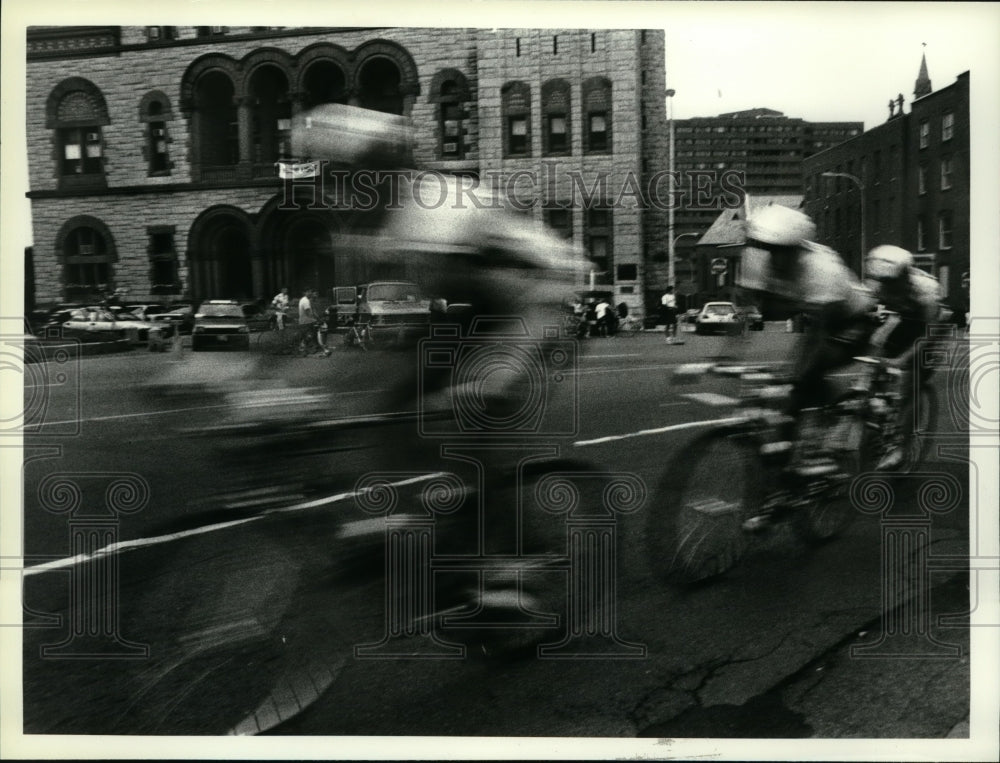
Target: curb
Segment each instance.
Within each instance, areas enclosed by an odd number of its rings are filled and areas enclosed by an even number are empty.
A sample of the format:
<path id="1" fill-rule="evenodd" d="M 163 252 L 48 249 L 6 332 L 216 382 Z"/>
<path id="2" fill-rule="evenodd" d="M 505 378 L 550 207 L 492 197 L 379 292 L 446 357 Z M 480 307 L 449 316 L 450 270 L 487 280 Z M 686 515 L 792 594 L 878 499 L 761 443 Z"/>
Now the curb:
<path id="1" fill-rule="evenodd" d="M 55 357 L 61 352 L 68 352 L 74 354 L 78 357 L 122 353 L 132 351 L 136 345 L 131 341 L 124 339 L 107 342 L 79 342 L 60 340 L 50 340 L 34 337 L 33 340 L 26 337 L 24 347 L 24 363 L 45 362 L 59 359 Z"/>

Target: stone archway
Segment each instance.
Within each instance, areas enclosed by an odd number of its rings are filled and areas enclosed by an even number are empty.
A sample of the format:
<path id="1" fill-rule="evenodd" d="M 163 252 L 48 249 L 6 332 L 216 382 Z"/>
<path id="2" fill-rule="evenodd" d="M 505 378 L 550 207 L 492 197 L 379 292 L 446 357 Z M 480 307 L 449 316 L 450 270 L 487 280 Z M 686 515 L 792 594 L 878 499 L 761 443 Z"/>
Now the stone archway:
<path id="1" fill-rule="evenodd" d="M 259 260 L 255 257 L 256 247 L 254 231 L 247 215 L 237 208 L 215 208 L 204 213 L 193 225 L 189 240 L 189 290 L 194 300 L 217 299 L 249 300 L 260 297 L 261 278 L 259 272 Z"/>

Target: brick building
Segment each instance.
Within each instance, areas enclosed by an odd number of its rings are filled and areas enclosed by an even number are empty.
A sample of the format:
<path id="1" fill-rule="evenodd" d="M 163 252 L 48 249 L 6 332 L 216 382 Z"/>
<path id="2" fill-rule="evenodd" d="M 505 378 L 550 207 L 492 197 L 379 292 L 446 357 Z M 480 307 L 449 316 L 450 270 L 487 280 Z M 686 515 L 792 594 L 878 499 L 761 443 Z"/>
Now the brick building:
<path id="1" fill-rule="evenodd" d="M 923 58 L 908 114 L 902 94 L 889 101 L 889 120 L 853 139 L 807 159 L 803 168 L 806 186 L 804 209 L 817 223 L 819 240 L 838 250 L 855 270 L 859 270 L 864 252 L 879 244 L 894 244 L 913 251 L 918 265 L 940 278 L 943 299 L 952 304 L 962 304 L 966 298 L 961 289 L 961 273 L 969 271 L 970 169 L 969 144 L 969 71 L 959 75 L 954 83 L 933 92 Z"/>
<path id="2" fill-rule="evenodd" d="M 722 210 L 740 205 L 744 191 L 751 196 L 794 196 L 802 194 L 802 166 L 805 158 L 860 134 L 864 130 L 861 122 L 812 122 L 786 116 L 781 112 L 763 107 L 709 117 L 698 117 L 675 121 L 675 166 L 681 177 L 681 189 L 685 194 L 675 216 L 676 245 L 677 281 L 682 291 L 691 292 L 691 284 L 699 283 L 703 291 L 715 279 L 706 280 L 705 273 L 691 274 L 698 261 L 696 254 L 700 235 L 705 234 L 719 217 Z M 697 294 L 690 293 L 692 305 L 699 305 Z"/>
<path id="3" fill-rule="evenodd" d="M 666 213 L 644 202 L 648 180 L 666 168 L 663 31 L 620 30 L 205 27 L 33 27 L 27 33 L 27 120 L 35 286 L 37 303 L 96 299 L 103 291 L 123 290 L 130 300 L 200 299 L 210 297 L 268 298 L 284 284 L 295 290 L 364 281 L 375 275 L 363 252 L 340 243 L 357 223 L 348 210 L 287 209 L 275 162 L 293 158 L 290 125 L 298 113 L 322 103 L 346 103 L 408 117 L 414 126 L 414 165 L 509 188 L 535 220 L 553 225 L 592 256 L 594 281 L 610 284 L 630 306 L 641 309 L 647 252 L 666 235 Z"/>

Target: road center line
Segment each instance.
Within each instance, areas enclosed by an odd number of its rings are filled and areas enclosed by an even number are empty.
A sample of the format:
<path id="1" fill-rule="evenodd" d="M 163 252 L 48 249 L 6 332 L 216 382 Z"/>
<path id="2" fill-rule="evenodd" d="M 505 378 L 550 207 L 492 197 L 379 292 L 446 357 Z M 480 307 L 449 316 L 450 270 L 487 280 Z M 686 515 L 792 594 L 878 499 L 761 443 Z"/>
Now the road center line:
<path id="1" fill-rule="evenodd" d="M 743 419 L 736 417 L 683 423 L 617 435 L 613 435 L 589 440 L 578 441 L 573 443 L 574 447 L 582 447 L 612 442 L 643 436 L 660 434 L 694 428 L 708 426 L 721 425 L 738 422 Z"/>
<path id="2" fill-rule="evenodd" d="M 236 520 L 218 523 L 160 536 L 118 542 L 86 554 L 81 554 L 24 568 L 21 573 L 26 576 L 69 567 L 116 553 L 161 544 L 255 522 L 269 515 L 294 512 L 341 502 L 357 497 L 360 491 L 350 491 L 294 505 L 265 511 L 257 515 Z M 442 475 L 441 471 L 390 483 L 390 487 L 400 487 L 430 480 Z"/>

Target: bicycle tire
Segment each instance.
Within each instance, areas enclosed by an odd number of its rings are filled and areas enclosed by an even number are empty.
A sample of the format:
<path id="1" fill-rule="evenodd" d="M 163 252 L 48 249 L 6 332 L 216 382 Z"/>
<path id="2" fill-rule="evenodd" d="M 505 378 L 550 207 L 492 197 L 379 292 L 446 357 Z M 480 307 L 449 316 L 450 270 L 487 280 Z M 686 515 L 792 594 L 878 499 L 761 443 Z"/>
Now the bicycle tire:
<path id="1" fill-rule="evenodd" d="M 757 442 L 743 429 L 723 427 L 701 435 L 671 461 L 656 494 L 657 504 L 653 506 L 648 519 L 646 538 L 650 563 L 658 577 L 686 584 L 700 582 L 721 576 L 739 563 L 746 551 L 748 540 L 743 524 L 761 504 L 763 490 Z"/>
<path id="2" fill-rule="evenodd" d="M 854 512 L 850 497 L 850 486 L 852 479 L 862 472 L 864 463 L 862 445 L 868 433 L 860 404 L 864 399 L 864 394 L 852 392 L 839 397 L 825 413 L 828 420 L 825 427 L 826 431 L 854 437 L 851 442 L 841 443 L 839 448 L 830 450 L 845 478 L 814 501 L 797 509 L 794 516 L 793 527 L 802 539 L 813 544 L 824 543 L 840 535 L 853 520 Z M 846 417 L 851 420 L 846 422 L 840 417 Z"/>

